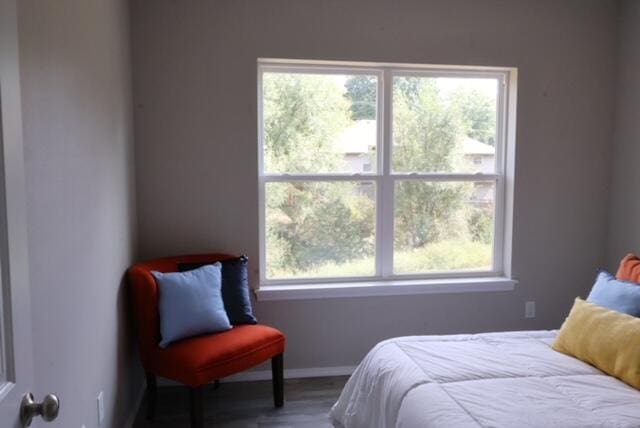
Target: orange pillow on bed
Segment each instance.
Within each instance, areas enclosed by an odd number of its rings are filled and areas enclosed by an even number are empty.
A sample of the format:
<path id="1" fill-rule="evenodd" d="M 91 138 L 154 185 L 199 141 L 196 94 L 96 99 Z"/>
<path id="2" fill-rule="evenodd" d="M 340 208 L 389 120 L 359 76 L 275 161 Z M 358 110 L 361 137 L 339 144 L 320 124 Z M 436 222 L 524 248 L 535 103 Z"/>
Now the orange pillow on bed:
<path id="1" fill-rule="evenodd" d="M 621 261 L 615 277 L 619 280 L 628 281 L 636 283 L 640 283 L 640 257 L 634 254 L 627 254 Z"/>

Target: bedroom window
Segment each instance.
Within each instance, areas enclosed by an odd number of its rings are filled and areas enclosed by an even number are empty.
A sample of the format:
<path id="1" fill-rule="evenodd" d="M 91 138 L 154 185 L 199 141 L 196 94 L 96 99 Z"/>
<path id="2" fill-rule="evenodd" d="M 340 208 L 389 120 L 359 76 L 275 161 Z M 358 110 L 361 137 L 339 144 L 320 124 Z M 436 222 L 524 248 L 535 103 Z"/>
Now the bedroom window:
<path id="1" fill-rule="evenodd" d="M 511 192 L 507 181 L 512 162 L 508 141 L 513 140 L 515 69 L 300 61 L 262 60 L 258 61 L 261 284 L 307 284 L 334 282 L 396 281 L 406 279 L 455 278 L 508 276 L 508 227 L 511 210 Z"/>

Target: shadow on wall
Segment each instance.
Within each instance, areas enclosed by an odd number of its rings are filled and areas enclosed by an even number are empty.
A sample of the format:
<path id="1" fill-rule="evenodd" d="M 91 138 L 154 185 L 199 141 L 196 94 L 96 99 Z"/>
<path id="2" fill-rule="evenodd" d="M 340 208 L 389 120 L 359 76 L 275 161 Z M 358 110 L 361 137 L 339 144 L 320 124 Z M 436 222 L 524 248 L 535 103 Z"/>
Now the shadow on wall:
<path id="1" fill-rule="evenodd" d="M 123 276 L 118 289 L 116 311 L 117 309 L 117 348 L 114 353 L 117 358 L 117 364 L 115 372 L 116 378 L 112 380 L 115 385 L 114 397 L 111 401 L 112 407 L 104 414 L 109 415 L 116 415 L 120 419 L 110 425 L 114 427 L 124 427 L 131 426 L 144 388 L 144 372 L 139 359 L 131 305 L 127 288 L 126 274 Z"/>

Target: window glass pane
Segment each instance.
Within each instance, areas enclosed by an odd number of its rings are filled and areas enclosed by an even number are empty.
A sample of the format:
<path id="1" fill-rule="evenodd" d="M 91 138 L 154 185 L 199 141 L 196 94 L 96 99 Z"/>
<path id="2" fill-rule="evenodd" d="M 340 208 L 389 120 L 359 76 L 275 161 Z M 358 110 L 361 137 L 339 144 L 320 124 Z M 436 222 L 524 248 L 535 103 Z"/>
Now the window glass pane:
<path id="1" fill-rule="evenodd" d="M 401 274 L 428 273 L 473 270 L 490 270 L 492 266 L 495 204 L 495 182 L 428 182 L 413 180 L 396 181 L 395 190 L 395 212 L 394 273 Z"/>
<path id="2" fill-rule="evenodd" d="M 377 117 L 377 77 L 364 75 L 281 73 L 265 72 L 263 76 L 263 100 L 264 170 L 268 173 L 349 173 L 376 172 Z"/>
<path id="3" fill-rule="evenodd" d="M 430 172 L 493 173 L 495 169 L 495 153 L 498 79 L 491 78 L 395 77 L 393 81 L 392 168 L 395 172 Z"/>
<path id="4" fill-rule="evenodd" d="M 367 181 L 349 182 L 282 182 L 266 184 L 266 274 L 268 279 L 361 276 L 375 275 L 375 231 L 376 227 L 375 200 L 375 182 Z"/>

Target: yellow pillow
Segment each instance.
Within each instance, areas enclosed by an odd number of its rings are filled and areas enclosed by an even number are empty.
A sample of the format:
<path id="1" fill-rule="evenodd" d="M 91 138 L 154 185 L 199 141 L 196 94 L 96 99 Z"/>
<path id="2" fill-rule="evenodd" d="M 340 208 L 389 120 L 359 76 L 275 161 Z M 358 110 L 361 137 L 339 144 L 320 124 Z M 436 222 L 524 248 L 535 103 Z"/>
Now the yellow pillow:
<path id="1" fill-rule="evenodd" d="M 602 371 L 623 381 L 637 389 L 640 389 L 640 318 L 617 312 L 576 298 L 575 302 L 556 339 L 552 346 L 555 350 L 575 357 L 598 368 Z"/>

